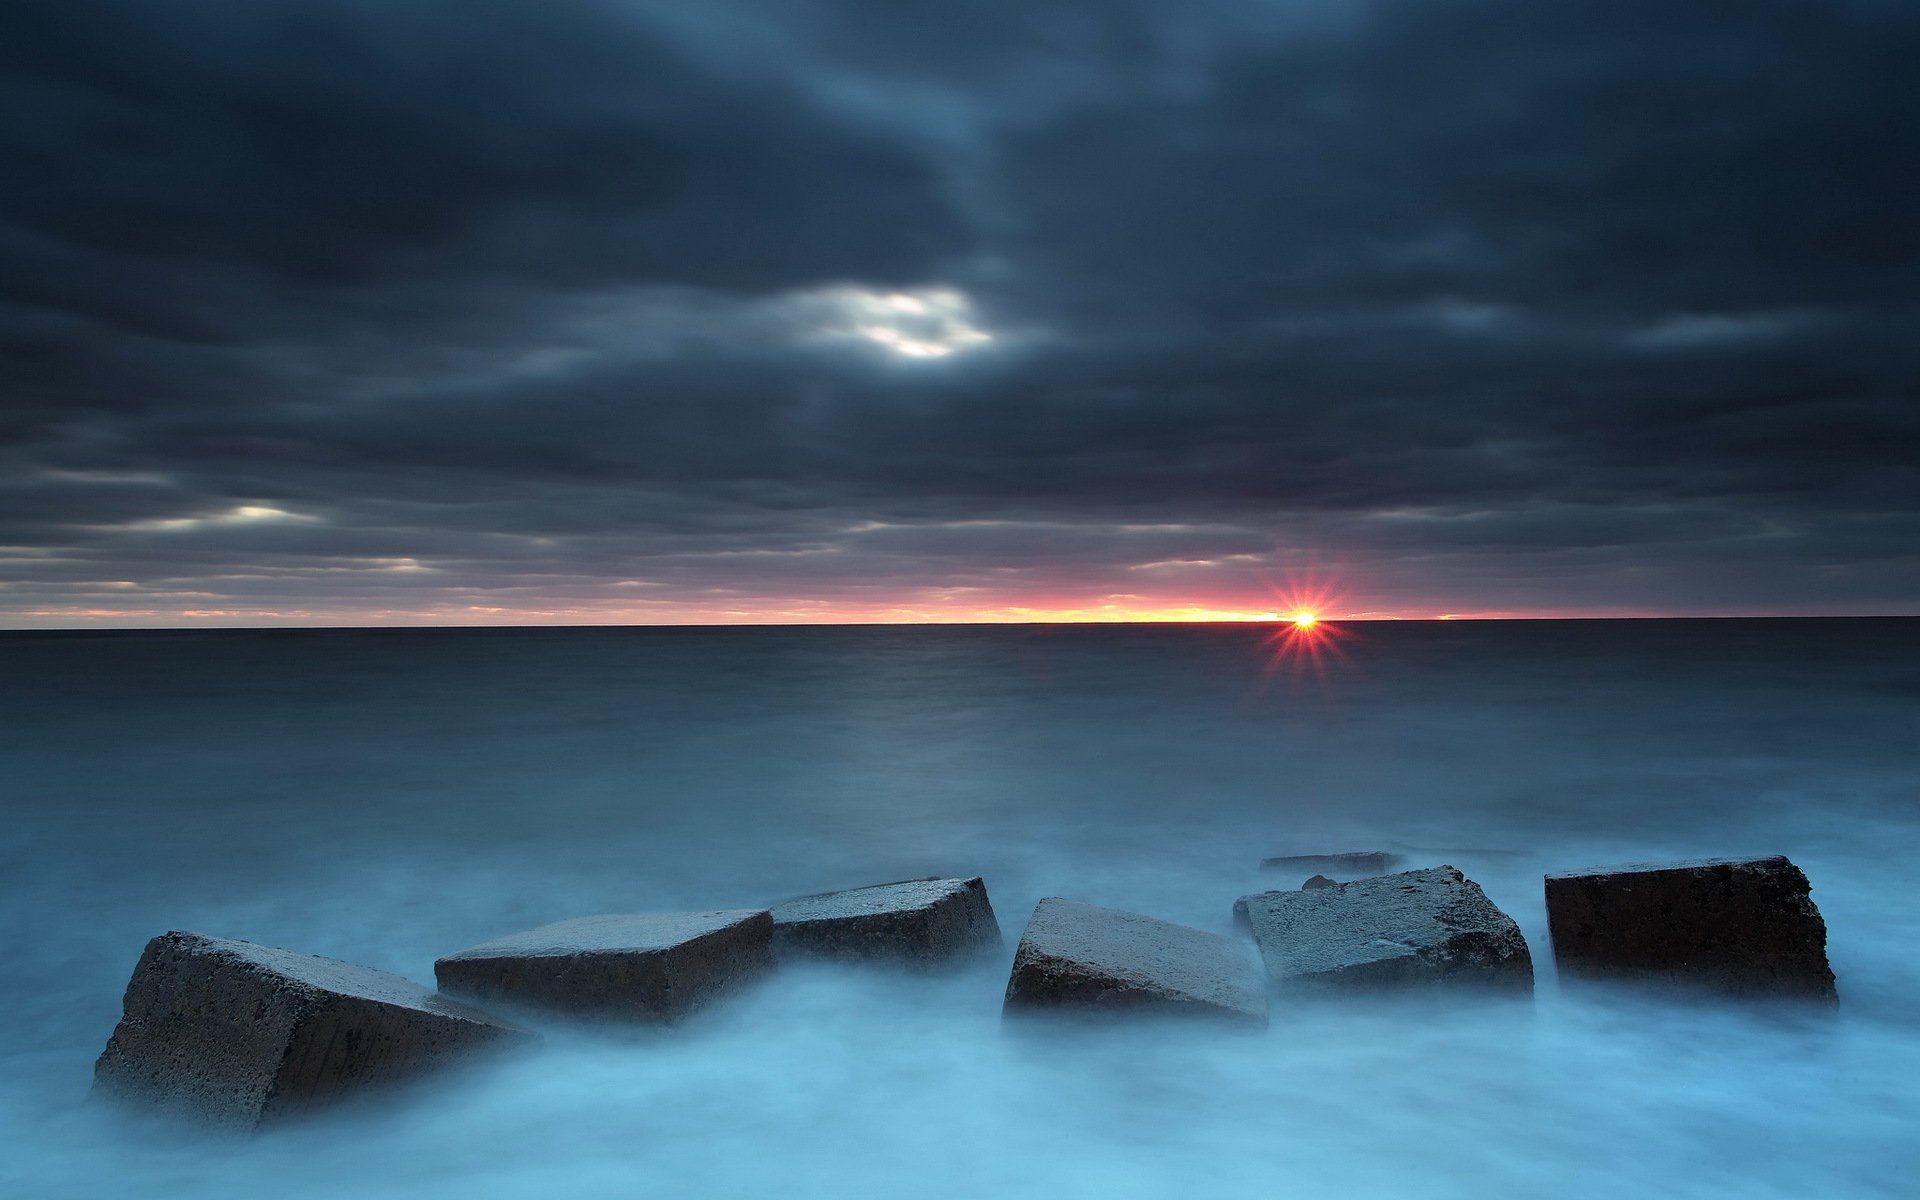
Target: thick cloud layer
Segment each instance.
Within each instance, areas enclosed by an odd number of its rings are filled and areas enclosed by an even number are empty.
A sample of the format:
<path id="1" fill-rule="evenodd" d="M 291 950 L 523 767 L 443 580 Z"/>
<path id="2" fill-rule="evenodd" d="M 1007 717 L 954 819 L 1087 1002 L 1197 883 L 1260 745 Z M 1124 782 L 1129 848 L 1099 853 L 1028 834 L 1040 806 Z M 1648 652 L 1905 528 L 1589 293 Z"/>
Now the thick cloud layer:
<path id="1" fill-rule="evenodd" d="M 0 619 L 19 626 L 88 620 L 711 619 L 1265 611 L 1311 598 L 1343 612 L 1912 612 L 1920 595 L 1920 195 L 1920 10 L 1888 0 L 1663 5 L 1639 0 L 979 4 L 944 10 L 872 2 L 378 0 L 66 0 L 0 12 Z"/>

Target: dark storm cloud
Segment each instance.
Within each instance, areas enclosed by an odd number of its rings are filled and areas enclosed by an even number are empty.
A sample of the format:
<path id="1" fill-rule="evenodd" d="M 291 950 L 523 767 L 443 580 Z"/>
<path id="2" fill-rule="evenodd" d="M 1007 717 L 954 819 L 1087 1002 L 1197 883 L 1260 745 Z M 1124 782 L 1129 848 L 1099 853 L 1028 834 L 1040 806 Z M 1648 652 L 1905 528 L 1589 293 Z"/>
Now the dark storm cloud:
<path id="1" fill-rule="evenodd" d="M 843 272 L 884 279 L 923 270 L 928 255 L 959 246 L 964 235 L 929 193 L 925 166 L 851 122 L 831 122 L 782 79 L 737 78 L 693 64 L 617 2 L 559 0 L 534 6 L 497 0 L 395 4 L 286 0 L 240 6 L 208 0 L 84 0 L 12 9 L 3 50 L 11 110 L 27 118 L 10 128 L 6 210 L 22 231 L 87 249 L 255 267 L 295 282 L 347 283 L 397 277 L 507 278 L 560 285 L 627 277 L 753 290 Z"/>
<path id="2" fill-rule="evenodd" d="M 1303 560 L 1338 562 L 1369 608 L 1910 609 L 1920 586 L 1920 314 L 1914 162 L 1920 161 L 1920 14 L 1898 3 L 1453 2 L 1112 4 L 618 3 L 68 0 L 0 13 L 0 608 L 19 614 L 74 608 L 458 612 L 491 595 L 504 607 L 607 612 L 634 598 L 722 602 L 1059 597 L 1252 598 Z M 877 324 L 907 346 L 977 327 L 993 336 L 917 362 L 860 335 Z M 876 307 L 894 290 L 926 300 L 918 317 Z"/>

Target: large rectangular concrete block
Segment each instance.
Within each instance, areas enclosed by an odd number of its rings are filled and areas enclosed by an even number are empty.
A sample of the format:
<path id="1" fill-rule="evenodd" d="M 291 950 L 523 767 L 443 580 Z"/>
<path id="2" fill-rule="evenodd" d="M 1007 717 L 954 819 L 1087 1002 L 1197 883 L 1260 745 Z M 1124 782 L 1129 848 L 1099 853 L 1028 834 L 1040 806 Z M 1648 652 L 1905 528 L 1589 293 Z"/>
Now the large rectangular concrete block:
<path id="1" fill-rule="evenodd" d="M 1810 896 L 1810 885 L 1802 871 L 1783 856 L 1605 867 L 1545 876 L 1545 894 L 1551 939 L 1561 974 L 1570 977 L 1614 977 L 1698 988 L 1731 995 L 1796 997 L 1831 1002 L 1837 994 L 1826 952 L 1826 925 Z"/>
<path id="2" fill-rule="evenodd" d="M 1272 983 L 1284 989 L 1376 990 L 1436 984 L 1475 986 L 1522 993 L 1531 991 L 1533 978 L 1530 952 L 1516 922 L 1492 904 L 1481 888 L 1450 865 L 1294 891 L 1273 891 L 1242 897 L 1234 906 L 1236 920 L 1250 928 Z"/>
<path id="3" fill-rule="evenodd" d="M 1264 1028 L 1268 1017 L 1265 990 L 1247 949 L 1232 939 L 1135 913 L 1056 898 L 1040 901 L 1019 942 L 1002 1009 L 1007 1017 L 1049 1012 L 1178 1015 Z"/>
<path id="4" fill-rule="evenodd" d="M 891 883 L 801 897 L 780 903 L 772 909 L 774 946 L 776 954 L 870 960 L 895 960 L 924 965 L 965 958 L 1001 947 L 1003 939 L 981 878 L 929 879 Z"/>
<path id="5" fill-rule="evenodd" d="M 494 1004 L 541 1010 L 578 1018 L 670 1023 L 771 971 L 772 917 L 767 910 L 714 911 L 593 916 L 563 921 L 499 938 L 438 960 L 434 972 L 442 990 Z"/>
<path id="6" fill-rule="evenodd" d="M 123 1016 L 95 1067 L 95 1093 L 225 1127 L 249 1129 L 312 1110 L 374 1087 L 417 1078 L 485 1049 L 529 1043 L 533 1034 L 394 975 L 345 962 L 237 941 L 173 931 L 149 941 L 133 973 L 124 997 Z"/>

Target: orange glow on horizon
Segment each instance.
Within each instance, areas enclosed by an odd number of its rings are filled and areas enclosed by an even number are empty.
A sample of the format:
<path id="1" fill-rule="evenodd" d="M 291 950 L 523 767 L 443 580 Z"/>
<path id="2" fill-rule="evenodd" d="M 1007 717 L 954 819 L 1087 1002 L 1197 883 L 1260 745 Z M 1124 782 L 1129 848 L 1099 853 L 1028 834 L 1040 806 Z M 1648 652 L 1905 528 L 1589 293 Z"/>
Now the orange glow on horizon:
<path id="1" fill-rule="evenodd" d="M 1693 617 L 1859 616 L 1876 614 L 1809 612 L 1674 612 L 1636 608 L 1527 611 L 1502 610 L 1438 613 L 1416 610 L 1375 610 L 1332 618 L 1316 615 L 1310 627 L 1277 612 L 1191 607 L 1148 609 L 1011 607 L 986 609 L 771 607 L 762 609 L 696 608 L 635 611 L 630 608 L 463 606 L 405 609 L 330 610 L 235 607 L 214 609 L 104 608 L 74 606 L 0 611 L 0 629 L 71 628 L 287 627 L 658 626 L 1221 623 L 1280 624 L 1288 634 L 1324 633 L 1352 623 L 1416 621 L 1559 620 L 1647 619 Z"/>
<path id="2" fill-rule="evenodd" d="M 237 605 L 227 607 L 109 608 L 78 605 L 0 613 L 0 628 L 21 621 L 90 624 L 122 623 L 148 625 L 178 624 L 395 625 L 715 625 L 872 624 L 1279 623 L 1297 619 L 1280 611 L 1194 604 L 1155 606 L 1129 595 L 1088 601 L 972 607 L 935 602 L 871 607 L 822 601 L 792 600 L 745 604 L 666 602 L 641 606 L 628 601 L 603 607 L 588 602 L 568 606 L 455 604 L 409 609 L 396 608 L 335 611 L 306 608 L 274 609 Z"/>
<path id="3" fill-rule="evenodd" d="M 111 603 L 103 590 L 69 604 L 0 610 L 0 628 L 514 626 L 725 626 L 742 625 L 1230 623 L 1272 626 L 1274 641 L 1303 650 L 1346 638 L 1354 621 L 1647 618 L 1686 615 L 1642 609 L 1517 611 L 1509 610 L 1454 611 L 1401 608 L 1352 610 L 1328 589 L 1275 589 L 1265 605 L 1239 596 L 1223 603 L 1165 602 L 1156 597 L 1118 594 L 1082 597 L 1038 597 L 1028 600 L 972 594 L 974 589 L 932 589 L 882 602 L 837 599 L 701 596 L 640 602 L 628 597 L 543 603 L 480 595 L 422 598 L 412 604 L 362 608 L 270 607 L 200 592 L 151 590 L 148 595 L 118 587 Z"/>

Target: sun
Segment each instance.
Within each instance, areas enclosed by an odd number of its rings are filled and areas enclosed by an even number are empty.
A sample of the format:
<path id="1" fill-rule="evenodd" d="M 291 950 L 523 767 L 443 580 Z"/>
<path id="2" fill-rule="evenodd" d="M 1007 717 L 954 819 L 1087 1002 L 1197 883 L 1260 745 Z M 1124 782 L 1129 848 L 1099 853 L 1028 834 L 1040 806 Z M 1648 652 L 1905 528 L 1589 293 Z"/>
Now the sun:
<path id="1" fill-rule="evenodd" d="M 1306 610 L 1296 612 L 1286 619 L 1299 628 L 1305 629 L 1314 626 L 1318 620 L 1316 613 Z"/>

